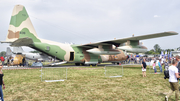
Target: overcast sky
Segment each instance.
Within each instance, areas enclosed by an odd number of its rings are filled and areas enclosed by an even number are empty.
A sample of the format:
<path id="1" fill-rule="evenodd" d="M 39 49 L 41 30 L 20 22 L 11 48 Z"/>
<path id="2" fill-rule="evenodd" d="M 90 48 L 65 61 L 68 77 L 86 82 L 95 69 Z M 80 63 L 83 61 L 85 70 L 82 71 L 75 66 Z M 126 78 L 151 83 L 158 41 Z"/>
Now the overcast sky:
<path id="1" fill-rule="evenodd" d="M 0 41 L 5 41 L 9 25 L 10 19 L 14 6 L 18 4 L 24 5 L 27 11 L 34 26 L 38 36 L 44 39 L 51 40 L 64 43 L 65 42 L 79 44 L 85 44 L 91 42 L 96 42 L 100 41 L 111 40 L 115 38 L 122 38 L 131 37 L 133 33 L 136 36 L 156 33 L 168 31 L 174 31 L 180 33 L 180 0 L 0 0 L 0 35 Z M 159 44 L 162 49 L 173 48 L 180 47 L 180 35 L 173 36 L 153 39 L 143 40 L 141 41 L 149 50 L 152 49 L 155 44 Z M 0 44 L 0 51 L 5 51 L 9 44 Z M 29 48 L 25 48 L 26 52 L 30 50 Z"/>

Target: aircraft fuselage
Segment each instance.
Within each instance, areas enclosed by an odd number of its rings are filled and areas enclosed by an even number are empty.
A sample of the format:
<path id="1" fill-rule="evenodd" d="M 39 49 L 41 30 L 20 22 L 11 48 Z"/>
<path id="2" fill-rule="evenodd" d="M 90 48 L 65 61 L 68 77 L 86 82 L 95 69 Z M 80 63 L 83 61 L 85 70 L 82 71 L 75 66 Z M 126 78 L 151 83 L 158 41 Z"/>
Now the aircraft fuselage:
<path id="1" fill-rule="evenodd" d="M 95 64 L 103 62 L 116 62 L 123 61 L 127 59 L 127 57 L 123 51 L 121 50 L 116 50 L 121 54 L 111 55 L 100 55 L 87 52 L 87 50 L 92 49 L 90 48 L 79 47 L 75 45 L 74 45 L 59 43 L 56 42 L 55 41 L 53 45 L 51 40 L 50 44 L 41 42 L 36 42 L 30 47 L 45 53 L 51 56 L 60 60 L 66 61 L 69 62 L 80 63 L 91 64 Z"/>

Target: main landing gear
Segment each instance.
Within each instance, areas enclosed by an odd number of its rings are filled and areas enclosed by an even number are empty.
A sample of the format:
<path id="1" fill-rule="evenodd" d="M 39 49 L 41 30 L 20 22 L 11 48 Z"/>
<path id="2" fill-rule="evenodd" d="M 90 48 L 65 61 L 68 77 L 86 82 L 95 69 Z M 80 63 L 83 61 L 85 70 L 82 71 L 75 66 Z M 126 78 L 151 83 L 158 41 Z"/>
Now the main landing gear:
<path id="1" fill-rule="evenodd" d="M 76 66 L 81 66 L 79 65 L 84 66 L 86 65 L 83 63 L 75 63 Z"/>
<path id="2" fill-rule="evenodd" d="M 117 62 L 112 62 L 112 64 L 114 64 L 115 66 L 115 64 L 119 65 L 120 63 L 119 62 L 115 63 Z"/>
<path id="3" fill-rule="evenodd" d="M 80 63 L 75 63 L 76 66 L 80 66 Z"/>

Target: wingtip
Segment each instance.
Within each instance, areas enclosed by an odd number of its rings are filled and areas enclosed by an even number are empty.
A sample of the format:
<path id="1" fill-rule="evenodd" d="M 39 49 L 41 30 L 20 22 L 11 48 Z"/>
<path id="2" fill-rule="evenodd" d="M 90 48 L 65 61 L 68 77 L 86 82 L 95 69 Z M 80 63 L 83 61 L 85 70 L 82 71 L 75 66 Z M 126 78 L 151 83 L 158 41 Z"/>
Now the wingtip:
<path id="1" fill-rule="evenodd" d="M 173 34 L 174 35 L 178 35 L 178 33 L 174 31 L 168 31 L 167 33 Z"/>

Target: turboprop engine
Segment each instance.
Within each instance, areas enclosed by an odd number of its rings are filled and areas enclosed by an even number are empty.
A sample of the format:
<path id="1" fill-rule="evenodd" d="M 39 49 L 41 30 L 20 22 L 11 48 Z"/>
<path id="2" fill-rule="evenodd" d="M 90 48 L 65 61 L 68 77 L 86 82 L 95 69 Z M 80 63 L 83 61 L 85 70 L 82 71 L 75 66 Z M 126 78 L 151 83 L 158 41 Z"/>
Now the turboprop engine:
<path id="1" fill-rule="evenodd" d="M 144 46 L 138 46 L 134 47 L 130 46 L 122 46 L 120 47 L 116 47 L 119 49 L 124 50 L 129 52 L 138 53 L 143 53 L 147 52 L 147 48 Z"/>

